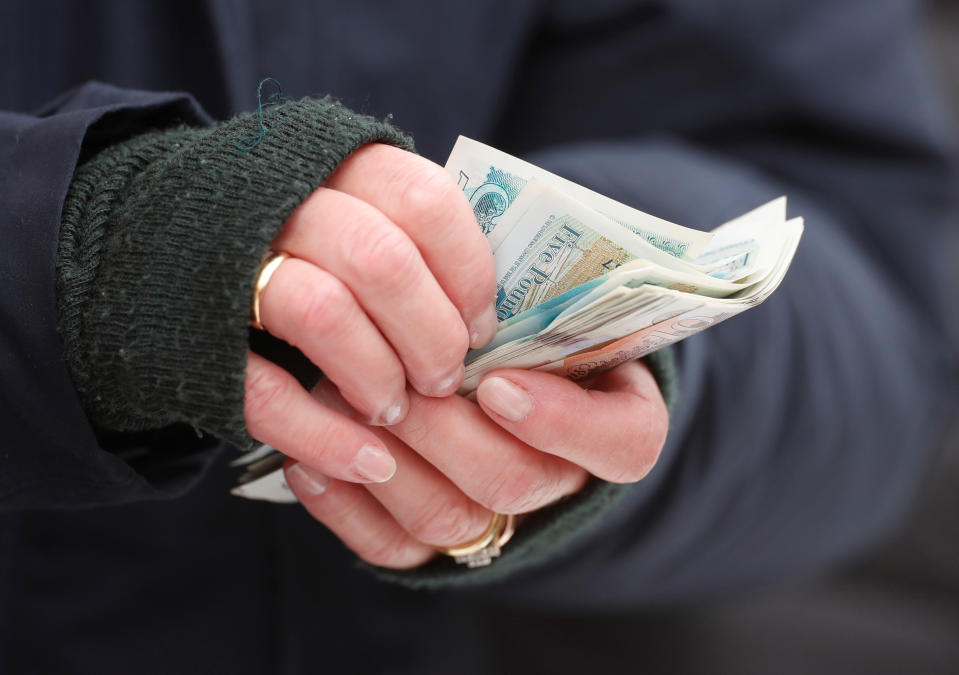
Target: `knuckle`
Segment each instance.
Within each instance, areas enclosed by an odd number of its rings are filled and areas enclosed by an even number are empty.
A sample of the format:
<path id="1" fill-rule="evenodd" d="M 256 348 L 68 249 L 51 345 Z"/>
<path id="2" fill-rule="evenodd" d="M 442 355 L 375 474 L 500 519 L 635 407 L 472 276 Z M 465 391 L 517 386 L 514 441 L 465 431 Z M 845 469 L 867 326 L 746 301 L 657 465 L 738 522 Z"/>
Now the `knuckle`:
<path id="1" fill-rule="evenodd" d="M 401 440 L 409 446 L 414 448 L 423 446 L 427 440 L 435 431 L 433 420 L 437 419 L 443 401 L 424 397 L 411 398 L 411 404 L 410 411 L 406 418 L 392 429 L 399 433 Z"/>
<path id="2" fill-rule="evenodd" d="M 631 405 L 625 418 L 634 421 L 626 428 L 621 430 L 608 444 L 612 448 L 605 463 L 607 468 L 601 471 L 596 471 L 596 475 L 604 480 L 615 483 L 634 483 L 646 477 L 656 464 L 667 439 L 669 428 L 669 414 L 664 401 L 652 399 L 642 396 L 630 397 Z"/>
<path id="3" fill-rule="evenodd" d="M 616 483 L 633 483 L 644 479 L 654 467 L 664 446 L 668 429 L 668 422 L 661 421 L 657 415 L 649 419 L 647 432 L 638 439 L 623 445 L 624 449 L 617 467 L 606 480 Z"/>
<path id="4" fill-rule="evenodd" d="M 651 457 L 644 455 L 637 455 L 622 463 L 609 475 L 604 478 L 609 482 L 620 484 L 634 483 L 643 479 L 651 470 L 655 462 L 655 457 Z"/>
<path id="5" fill-rule="evenodd" d="M 476 311 L 484 309 L 496 295 L 496 276 L 494 259 L 484 239 L 484 247 L 478 255 L 471 256 L 464 264 L 464 277 L 471 280 L 471 284 L 468 290 L 477 306 Z"/>
<path id="6" fill-rule="evenodd" d="M 469 203 L 459 186 L 439 167 L 428 164 L 414 173 L 413 178 L 406 182 L 399 196 L 402 219 L 420 233 L 417 237 L 429 237 L 428 256 L 438 257 L 459 271 L 456 276 L 445 279 L 451 297 L 467 311 L 482 308 L 494 295 L 496 278 L 493 258 L 486 239 L 481 232 Z"/>
<path id="7" fill-rule="evenodd" d="M 398 197 L 399 209 L 406 219 L 424 225 L 446 225 L 453 222 L 457 215 L 457 211 L 462 204 L 464 197 L 458 188 L 441 168 L 423 161 L 411 172 L 401 186 Z"/>
<path id="8" fill-rule="evenodd" d="M 352 301 L 352 295 L 345 286 L 334 278 L 330 277 L 323 280 L 311 283 L 295 290 L 287 306 L 287 310 L 294 329 L 299 332 L 307 332 L 313 335 L 324 335 L 343 325 L 345 317 Z"/>
<path id="9" fill-rule="evenodd" d="M 247 425 L 252 435 L 256 436 L 256 431 L 261 421 L 269 418 L 276 407 L 283 405 L 283 401 L 289 390 L 289 383 L 285 375 L 270 368 L 259 368 L 247 374 L 244 402 L 244 408 Z"/>
<path id="10" fill-rule="evenodd" d="M 369 530 L 361 525 L 365 522 L 361 501 L 354 499 L 329 499 L 312 506 L 314 516 L 337 534 L 344 543 L 358 556 L 371 565 L 390 568 L 402 568 L 409 567 L 416 562 L 411 560 L 413 552 L 408 536 L 399 527 L 375 527 Z"/>
<path id="11" fill-rule="evenodd" d="M 391 535 L 378 539 L 376 543 L 361 551 L 357 551 L 358 555 L 367 562 L 376 566 L 391 568 L 402 568 L 410 566 L 411 551 L 406 534 L 400 531 Z"/>
<path id="12" fill-rule="evenodd" d="M 290 438 L 288 442 L 291 447 L 295 446 L 297 455 L 309 464 L 325 471 L 332 471 L 341 468 L 340 463 L 336 461 L 336 441 L 343 436 L 333 432 L 337 430 L 331 425 L 320 420 L 311 420 L 311 424 L 294 427 L 287 431 Z"/>
<path id="13" fill-rule="evenodd" d="M 310 513 L 341 539 L 355 554 L 368 563 L 376 566 L 400 569 L 412 567 L 425 562 L 424 551 L 418 549 L 402 529 L 394 525 L 380 524 L 371 528 L 364 512 L 362 499 L 327 497 L 309 504 Z"/>
<path id="14" fill-rule="evenodd" d="M 325 492 L 322 499 L 311 506 L 311 514 L 318 520 L 334 530 L 341 529 L 344 524 L 348 524 L 356 520 L 358 513 L 358 504 L 355 500 L 346 498 L 335 492 Z"/>
<path id="15" fill-rule="evenodd" d="M 669 416 L 665 404 L 662 404 L 660 413 L 651 417 L 649 434 L 650 442 L 655 450 L 655 454 L 657 458 L 664 447 L 669 434 Z"/>
<path id="16" fill-rule="evenodd" d="M 419 253 L 415 246 L 406 234 L 393 225 L 386 227 L 381 227 L 369 235 L 355 239 L 353 245 L 346 258 L 354 277 L 375 288 L 385 289 L 403 285 L 411 279 L 416 272 Z"/>
<path id="17" fill-rule="evenodd" d="M 428 329 L 432 332 L 432 339 L 423 343 L 425 347 L 421 359 L 415 365 L 415 369 L 419 378 L 430 382 L 438 380 L 448 374 L 463 362 L 469 347 L 469 337 L 467 329 L 461 320 L 457 316 L 442 324 L 438 323 Z"/>
<path id="18" fill-rule="evenodd" d="M 411 535 L 420 541 L 433 545 L 454 545 L 468 539 L 475 525 L 470 516 L 469 509 L 462 504 L 451 503 L 444 501 L 438 501 L 423 510 L 412 519 L 407 529 Z"/>
<path id="19" fill-rule="evenodd" d="M 540 467 L 529 467 L 519 470 L 512 467 L 498 473 L 488 485 L 485 493 L 487 497 L 485 506 L 494 511 L 502 513 L 522 513 L 534 510 L 550 502 L 557 491 L 557 481 Z"/>

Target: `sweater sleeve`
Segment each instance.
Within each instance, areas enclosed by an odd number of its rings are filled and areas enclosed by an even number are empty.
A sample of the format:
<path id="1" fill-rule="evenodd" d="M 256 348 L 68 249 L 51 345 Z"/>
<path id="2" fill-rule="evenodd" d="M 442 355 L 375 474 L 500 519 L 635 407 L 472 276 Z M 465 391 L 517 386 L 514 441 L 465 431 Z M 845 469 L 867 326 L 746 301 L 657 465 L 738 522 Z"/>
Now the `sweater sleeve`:
<path id="1" fill-rule="evenodd" d="M 245 362 L 249 346 L 248 309 L 257 267 L 286 219 L 352 151 L 375 140 L 412 148 L 411 142 L 387 124 L 354 113 L 333 101 L 305 99 L 269 107 L 205 128 L 180 127 L 150 132 L 106 149 L 78 169 L 64 208 L 58 268 L 59 326 L 74 382 L 93 422 L 104 429 L 132 433 L 182 423 L 248 450 L 256 443 L 246 432 L 243 414 Z"/>

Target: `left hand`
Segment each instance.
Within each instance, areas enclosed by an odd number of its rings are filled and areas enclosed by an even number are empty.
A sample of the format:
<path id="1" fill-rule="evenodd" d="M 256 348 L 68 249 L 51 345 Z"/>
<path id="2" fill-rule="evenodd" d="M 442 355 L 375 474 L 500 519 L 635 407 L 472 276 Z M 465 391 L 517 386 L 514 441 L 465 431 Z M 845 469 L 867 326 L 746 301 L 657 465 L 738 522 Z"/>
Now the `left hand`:
<path id="1" fill-rule="evenodd" d="M 493 512 L 518 514 L 534 511 L 582 489 L 590 476 L 617 483 L 638 481 L 650 471 L 663 447 L 668 427 L 668 410 L 653 376 L 644 364 L 633 360 L 595 378 L 588 389 L 558 376 L 532 371 L 505 369 L 486 376 L 477 391 L 477 404 L 458 396 L 430 399 L 410 390 L 410 413 L 403 422 L 391 427 L 370 427 L 387 445 L 397 462 L 397 473 L 386 483 L 362 485 L 330 479 L 309 465 L 289 461 L 285 467 L 287 482 L 305 508 L 332 531 L 362 559 L 376 566 L 403 569 L 421 565 L 437 554 L 432 546 L 453 546 L 480 536 L 489 524 Z M 322 402 L 349 414 L 349 408 L 330 383 L 322 382 L 313 393 Z"/>

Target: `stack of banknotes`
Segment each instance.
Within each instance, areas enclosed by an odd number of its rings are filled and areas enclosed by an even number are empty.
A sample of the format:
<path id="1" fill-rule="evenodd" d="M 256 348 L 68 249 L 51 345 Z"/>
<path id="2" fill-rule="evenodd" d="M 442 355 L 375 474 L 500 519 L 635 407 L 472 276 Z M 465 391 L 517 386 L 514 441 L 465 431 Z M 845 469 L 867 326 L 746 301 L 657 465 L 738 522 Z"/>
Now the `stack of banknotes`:
<path id="1" fill-rule="evenodd" d="M 496 312 L 501 323 L 490 345 L 466 354 L 466 374 L 460 393 L 469 396 L 487 372 L 506 367 L 543 370 L 573 379 L 583 379 L 686 338 L 764 301 L 780 284 L 790 264 L 803 231 L 802 218 L 786 219 L 786 197 L 778 198 L 708 232 L 684 227 L 638 211 L 481 143 L 460 136 L 445 166 L 464 192 L 493 251 L 497 280 Z M 233 495 L 279 502 L 295 502 L 280 470 L 284 456 L 265 445 L 241 456 L 233 464 L 245 468 Z"/>

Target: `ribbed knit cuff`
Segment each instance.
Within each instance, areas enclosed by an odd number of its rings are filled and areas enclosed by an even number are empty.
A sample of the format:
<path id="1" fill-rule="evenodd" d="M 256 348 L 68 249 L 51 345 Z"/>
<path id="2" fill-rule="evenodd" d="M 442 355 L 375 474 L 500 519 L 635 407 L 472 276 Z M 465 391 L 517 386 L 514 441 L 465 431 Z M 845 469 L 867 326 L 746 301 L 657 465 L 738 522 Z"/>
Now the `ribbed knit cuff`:
<path id="1" fill-rule="evenodd" d="M 518 571 L 547 561 L 563 552 L 575 538 L 588 533 L 632 488 L 633 484 L 616 484 L 594 479 L 580 492 L 527 516 L 499 557 L 488 566 L 469 569 L 446 556 L 439 556 L 426 565 L 412 570 L 398 571 L 371 566 L 361 562 L 360 566 L 369 569 L 378 579 L 416 589 L 432 589 L 478 585 L 502 580 Z M 676 363 L 673 348 L 666 348 L 642 359 L 656 379 L 669 410 L 673 410 L 678 399 Z"/>
<path id="2" fill-rule="evenodd" d="M 78 168 L 64 207 L 58 259 L 59 328 L 74 383 L 92 422 L 102 428 L 117 431 L 138 431 L 185 423 L 246 449 L 255 444 L 245 430 L 243 409 L 249 306 L 255 274 L 268 246 L 297 206 L 310 196 L 350 153 L 369 142 L 384 142 L 412 150 L 412 142 L 387 123 L 354 113 L 332 100 L 305 99 L 264 108 L 262 123 L 254 112 L 208 128 L 181 128 L 148 133 L 109 148 Z"/>

